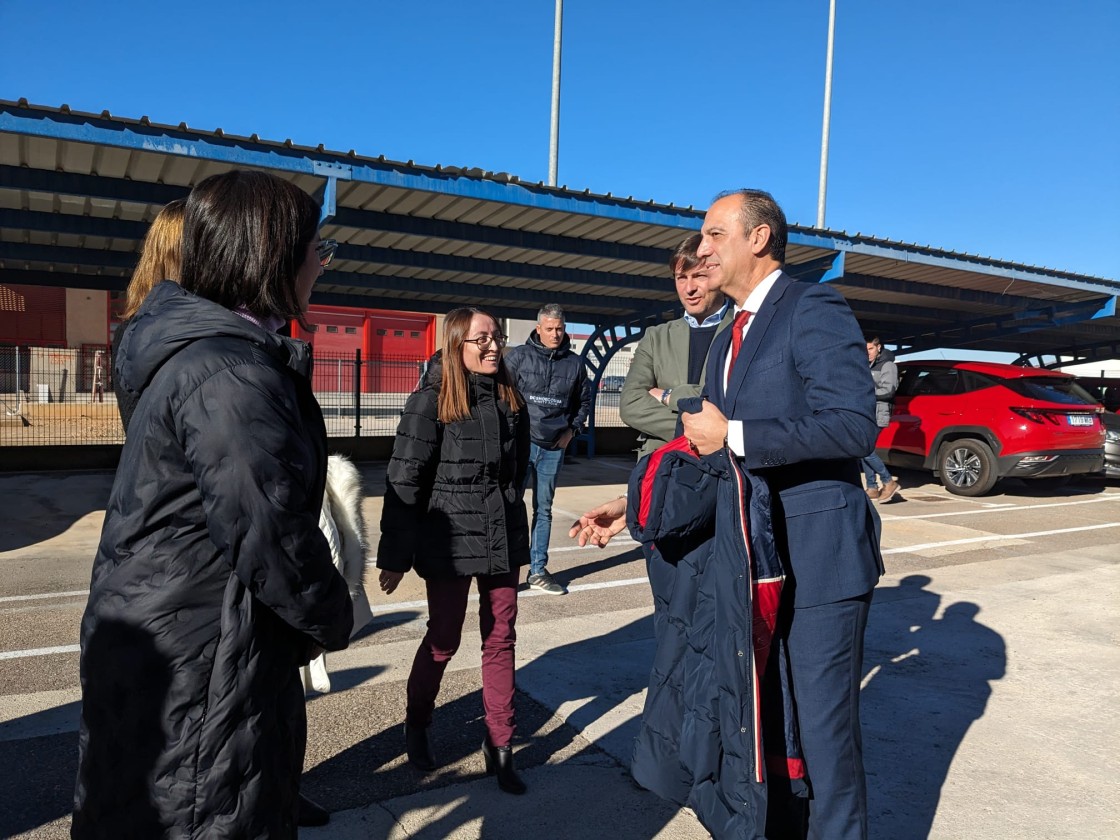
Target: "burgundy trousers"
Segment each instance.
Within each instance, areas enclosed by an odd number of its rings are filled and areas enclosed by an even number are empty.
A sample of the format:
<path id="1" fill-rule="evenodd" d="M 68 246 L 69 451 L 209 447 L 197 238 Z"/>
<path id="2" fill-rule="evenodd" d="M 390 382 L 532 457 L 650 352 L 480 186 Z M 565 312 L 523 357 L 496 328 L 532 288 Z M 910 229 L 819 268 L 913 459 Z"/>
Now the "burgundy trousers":
<path id="1" fill-rule="evenodd" d="M 479 620 L 482 643 L 482 693 L 486 724 L 492 745 L 500 747 L 509 745 L 515 732 L 514 687 L 518 570 L 489 576 L 435 578 L 426 580 L 429 617 L 426 633 L 415 656 L 407 684 L 407 720 L 410 726 L 426 728 L 430 724 L 444 671 L 460 645 L 471 582 L 476 580 L 480 598 Z"/>

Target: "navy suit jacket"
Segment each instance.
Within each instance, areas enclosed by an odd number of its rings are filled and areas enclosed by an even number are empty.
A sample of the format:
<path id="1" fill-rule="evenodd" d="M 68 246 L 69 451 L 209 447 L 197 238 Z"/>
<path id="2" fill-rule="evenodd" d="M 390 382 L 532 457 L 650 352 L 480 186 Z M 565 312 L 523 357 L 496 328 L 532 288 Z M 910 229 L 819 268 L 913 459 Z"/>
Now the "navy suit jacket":
<path id="1" fill-rule="evenodd" d="M 879 546 L 880 520 L 860 482 L 859 460 L 873 450 L 879 431 L 876 421 L 874 388 L 861 331 L 847 303 L 837 291 L 824 285 L 795 281 L 783 272 L 777 279 L 750 325 L 725 389 L 724 367 L 733 330 L 726 330 L 715 339 L 707 361 L 706 396 L 730 419 L 743 421 L 745 453 L 740 464 L 768 480 L 774 500 L 774 524 L 780 552 L 793 579 L 795 607 L 808 607 L 860 596 L 872 591 L 883 569 Z"/>

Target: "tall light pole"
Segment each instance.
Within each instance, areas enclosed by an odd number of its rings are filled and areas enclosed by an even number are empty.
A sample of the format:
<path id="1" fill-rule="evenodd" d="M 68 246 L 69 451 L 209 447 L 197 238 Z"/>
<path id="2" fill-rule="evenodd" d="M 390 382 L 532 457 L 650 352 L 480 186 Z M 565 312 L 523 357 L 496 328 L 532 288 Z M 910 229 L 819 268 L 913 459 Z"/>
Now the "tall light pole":
<path id="1" fill-rule="evenodd" d="M 557 186 L 558 166 L 559 119 L 560 99 L 561 57 L 563 0 L 556 0 L 555 7 L 554 40 L 550 140 L 549 163 L 549 178 L 548 182 L 550 186 Z"/>
<path id="2" fill-rule="evenodd" d="M 819 183 L 818 204 L 816 224 L 817 228 L 825 228 L 825 219 L 830 121 L 832 77 L 834 32 L 835 28 L 836 0 L 830 0 L 830 9 L 827 48 L 825 85 Z"/>

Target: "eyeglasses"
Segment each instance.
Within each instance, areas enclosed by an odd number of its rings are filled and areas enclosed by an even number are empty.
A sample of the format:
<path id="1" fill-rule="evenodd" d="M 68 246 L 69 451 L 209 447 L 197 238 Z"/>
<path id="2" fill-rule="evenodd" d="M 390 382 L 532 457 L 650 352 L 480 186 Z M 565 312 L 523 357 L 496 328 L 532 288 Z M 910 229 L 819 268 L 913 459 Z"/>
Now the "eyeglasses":
<path id="1" fill-rule="evenodd" d="M 316 247 L 316 251 L 322 268 L 328 267 L 332 261 L 337 250 L 339 243 L 333 239 L 323 239 Z"/>
<path id="2" fill-rule="evenodd" d="M 464 339 L 464 342 L 473 344 L 479 348 L 480 350 L 488 346 L 492 343 L 500 347 L 505 346 L 507 340 L 506 336 L 499 334 L 493 335 L 484 335 L 474 338 Z"/>

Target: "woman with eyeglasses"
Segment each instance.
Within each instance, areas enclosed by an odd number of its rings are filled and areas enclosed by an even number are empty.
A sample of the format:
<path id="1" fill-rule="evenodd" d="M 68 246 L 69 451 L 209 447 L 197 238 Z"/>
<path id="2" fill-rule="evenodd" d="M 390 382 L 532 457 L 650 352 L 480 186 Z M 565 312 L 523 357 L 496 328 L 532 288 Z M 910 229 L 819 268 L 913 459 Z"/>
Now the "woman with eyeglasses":
<path id="1" fill-rule="evenodd" d="M 319 210 L 308 194 L 270 174 L 234 171 L 204 179 L 190 192 L 184 211 L 180 282 L 159 282 L 124 329 L 115 368 L 122 384 L 137 400 L 106 512 L 81 629 L 82 712 L 72 837 L 81 838 L 168 837 L 297 837 L 299 780 L 306 740 L 305 698 L 299 668 L 323 649 L 345 648 L 353 621 L 350 595 L 319 526 L 326 470 L 325 424 L 311 389 L 309 347 L 275 333 L 288 319 L 302 320 L 326 255 L 318 236 Z"/>
<path id="2" fill-rule="evenodd" d="M 479 619 L 482 642 L 482 691 L 486 728 L 482 750 L 488 774 L 496 775 L 500 790 L 519 795 L 527 790 L 515 769 L 510 745 L 515 731 L 514 660 L 518 570 L 529 561 L 529 529 L 521 493 L 530 452 L 529 419 L 523 400 L 512 383 L 501 356 L 505 340 L 494 317 L 477 308 L 461 308 L 445 316 L 443 348 L 434 357 L 418 389 L 408 399 L 396 435 L 388 472 L 377 560 L 382 591 L 390 595 L 412 568 L 425 580 L 429 615 L 428 630 L 415 656 L 407 684 L 405 738 L 408 761 L 425 772 L 436 769 L 428 734 L 443 673 L 460 644 L 472 578 L 479 593 Z"/>

